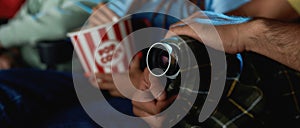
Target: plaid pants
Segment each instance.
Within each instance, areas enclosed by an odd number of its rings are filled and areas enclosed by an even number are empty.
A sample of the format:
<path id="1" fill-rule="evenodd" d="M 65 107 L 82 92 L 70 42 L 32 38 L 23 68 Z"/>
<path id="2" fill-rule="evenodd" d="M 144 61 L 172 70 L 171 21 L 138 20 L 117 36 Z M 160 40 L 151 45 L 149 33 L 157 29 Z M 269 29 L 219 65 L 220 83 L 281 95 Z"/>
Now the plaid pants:
<path id="1" fill-rule="evenodd" d="M 300 73 L 286 67 L 278 63 L 263 56 L 253 53 L 243 53 L 244 68 L 240 75 L 240 77 L 236 79 L 227 79 L 223 96 L 213 114 L 203 123 L 199 123 L 198 119 L 202 106 L 207 95 L 200 92 L 192 108 L 184 119 L 175 126 L 173 127 L 184 127 L 188 128 L 192 127 L 217 128 L 239 128 L 237 127 L 246 128 L 271 127 L 285 127 L 300 126 L 300 109 L 299 105 L 300 99 Z M 203 87 L 198 90 L 201 91 L 208 91 L 209 87 Z"/>

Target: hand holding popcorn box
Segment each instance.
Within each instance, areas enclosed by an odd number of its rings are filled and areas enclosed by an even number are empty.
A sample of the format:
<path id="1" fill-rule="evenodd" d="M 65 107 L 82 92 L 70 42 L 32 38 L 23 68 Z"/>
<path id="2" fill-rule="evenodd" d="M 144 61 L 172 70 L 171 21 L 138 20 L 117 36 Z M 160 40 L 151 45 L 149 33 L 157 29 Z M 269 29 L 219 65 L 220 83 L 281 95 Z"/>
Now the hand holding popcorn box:
<path id="1" fill-rule="evenodd" d="M 111 23 L 84 30 L 77 32 L 69 33 L 68 35 L 71 39 L 75 50 L 84 69 L 86 75 L 96 72 L 103 73 L 111 73 L 113 72 L 118 73 L 125 72 L 128 68 L 130 59 L 133 54 L 133 48 L 131 40 L 127 37 L 132 31 L 132 25 L 130 20 L 124 20 L 116 23 Z"/>

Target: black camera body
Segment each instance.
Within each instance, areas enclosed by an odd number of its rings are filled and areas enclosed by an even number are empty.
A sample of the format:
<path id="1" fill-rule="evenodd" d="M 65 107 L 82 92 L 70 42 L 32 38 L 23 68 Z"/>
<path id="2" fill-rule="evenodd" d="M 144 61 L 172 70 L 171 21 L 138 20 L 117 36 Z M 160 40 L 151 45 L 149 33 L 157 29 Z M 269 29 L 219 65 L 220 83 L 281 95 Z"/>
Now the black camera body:
<path id="1" fill-rule="evenodd" d="M 179 53 L 182 55 L 177 56 L 173 56 L 169 51 L 165 49 L 155 48 L 147 48 L 142 50 L 142 58 L 140 64 L 141 71 L 147 68 L 151 70 L 157 68 L 161 69 L 161 70 L 165 71 L 164 75 L 166 76 L 167 80 L 165 90 L 168 96 L 176 95 L 179 91 L 181 86 L 181 74 L 184 70 L 177 62 L 181 60 L 186 60 L 184 53 Z M 222 51 L 218 51 L 206 46 L 202 43 L 190 37 L 186 36 L 176 36 L 168 39 L 165 39 L 159 42 L 161 43 L 176 44 L 179 48 L 173 47 L 172 51 L 176 51 L 177 49 L 177 53 L 184 49 L 179 47 L 184 45 L 189 47 L 193 54 L 196 59 L 197 64 L 197 68 L 193 68 L 194 65 L 189 66 L 190 70 L 198 70 L 200 74 L 200 85 L 209 85 L 211 80 L 211 74 L 212 64 L 208 53 L 208 49 L 212 51 L 217 54 L 222 54 Z M 242 59 L 240 55 L 232 54 L 226 54 L 226 64 L 227 70 L 221 67 L 216 66 L 212 68 L 216 68 L 219 72 L 226 72 L 226 77 L 237 77 L 241 73 L 243 64 Z M 202 86 L 205 88 L 208 88 L 204 90 L 209 90 L 209 87 Z M 195 77 L 194 75 L 189 77 Z M 198 85 L 192 85 L 195 86 L 200 86 Z M 193 91 L 198 91 L 197 89 Z M 165 61 L 170 60 L 172 61 Z M 185 62 L 188 63 L 190 62 Z"/>

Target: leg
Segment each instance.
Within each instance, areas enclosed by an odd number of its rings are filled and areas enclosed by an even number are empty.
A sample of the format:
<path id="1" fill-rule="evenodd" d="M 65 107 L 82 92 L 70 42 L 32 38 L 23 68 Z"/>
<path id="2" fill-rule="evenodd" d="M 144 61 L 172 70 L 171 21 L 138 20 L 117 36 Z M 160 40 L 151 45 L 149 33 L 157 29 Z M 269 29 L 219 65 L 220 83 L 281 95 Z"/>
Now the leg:
<path id="1" fill-rule="evenodd" d="M 16 127 L 21 126 L 37 126 L 47 118 L 52 115 L 52 113 L 56 112 L 68 106 L 77 102 L 72 79 L 71 74 L 62 73 L 51 71 L 42 71 L 30 69 L 12 69 L 14 70 L 0 71 L 0 108 L 1 114 L 0 118 L 1 126 L 12 126 Z"/>

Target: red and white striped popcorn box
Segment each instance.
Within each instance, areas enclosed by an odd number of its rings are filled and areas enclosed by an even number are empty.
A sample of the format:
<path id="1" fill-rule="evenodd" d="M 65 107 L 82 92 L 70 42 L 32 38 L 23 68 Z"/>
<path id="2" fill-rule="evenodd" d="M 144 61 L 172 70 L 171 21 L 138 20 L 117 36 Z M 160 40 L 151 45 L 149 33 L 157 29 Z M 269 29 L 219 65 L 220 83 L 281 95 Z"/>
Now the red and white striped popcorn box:
<path id="1" fill-rule="evenodd" d="M 132 32 L 132 25 L 130 20 L 125 20 L 115 23 L 111 23 L 83 30 L 77 32 L 69 33 L 68 35 L 71 39 L 75 50 L 84 69 L 86 75 L 97 72 L 102 73 L 110 73 L 114 72 L 118 73 L 125 72 L 128 68 L 130 59 L 133 55 L 133 45 L 131 41 L 130 37 L 126 37 Z"/>

